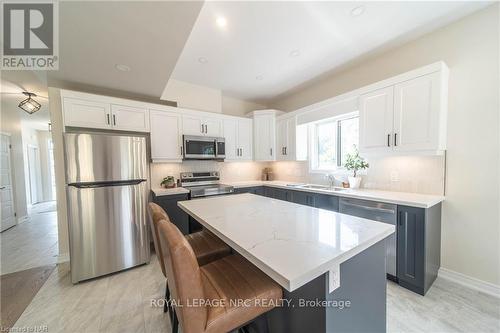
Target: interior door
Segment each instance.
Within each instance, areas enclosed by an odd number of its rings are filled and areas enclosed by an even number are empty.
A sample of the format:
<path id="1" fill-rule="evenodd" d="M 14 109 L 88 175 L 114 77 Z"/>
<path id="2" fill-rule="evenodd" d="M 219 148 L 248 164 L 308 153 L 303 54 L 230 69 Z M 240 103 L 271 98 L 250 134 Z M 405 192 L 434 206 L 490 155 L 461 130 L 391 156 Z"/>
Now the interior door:
<path id="1" fill-rule="evenodd" d="M 369 152 L 386 151 L 392 149 L 393 143 L 392 139 L 393 130 L 394 88 L 391 86 L 368 93 L 360 96 L 359 102 L 360 122 L 360 152 Z"/>
<path id="2" fill-rule="evenodd" d="M 238 145 L 240 149 L 240 159 L 249 160 L 253 160 L 252 139 L 252 119 L 244 119 L 242 120 L 238 120 L 238 128 L 237 132 L 238 134 Z"/>
<path id="3" fill-rule="evenodd" d="M 237 132 L 239 127 L 237 125 L 238 121 L 233 119 L 225 119 L 223 123 L 224 134 L 225 142 L 225 155 L 227 160 L 239 159 L 239 150 L 237 138 L 238 138 Z"/>
<path id="4" fill-rule="evenodd" d="M 29 184 L 30 200 L 30 204 L 35 204 L 41 201 L 39 193 L 41 186 L 40 162 L 39 155 L 39 149 L 35 146 L 29 145 L 27 149 L 28 161 Z"/>
<path id="5" fill-rule="evenodd" d="M 4 134 L 0 134 L 0 210 L 1 221 L 0 226 L 0 231 L 3 231 L 15 225 L 16 225 L 15 210 L 13 194 L 12 181 L 11 158 L 10 137 Z"/>
<path id="6" fill-rule="evenodd" d="M 394 96 L 395 103 L 394 110 L 394 149 L 400 151 L 431 150 L 439 149 L 438 145 L 439 141 L 438 137 L 440 120 L 439 118 L 440 114 L 439 110 L 440 104 L 440 88 L 439 73 L 435 73 L 423 76 L 395 85 Z"/>

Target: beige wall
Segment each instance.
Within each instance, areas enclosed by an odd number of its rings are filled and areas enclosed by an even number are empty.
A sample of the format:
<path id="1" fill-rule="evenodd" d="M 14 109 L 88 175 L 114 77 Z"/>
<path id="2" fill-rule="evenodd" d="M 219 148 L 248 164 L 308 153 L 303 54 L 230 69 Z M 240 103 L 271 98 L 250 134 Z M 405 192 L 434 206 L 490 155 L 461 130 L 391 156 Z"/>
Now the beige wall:
<path id="1" fill-rule="evenodd" d="M 404 72 L 441 60 L 445 61 L 450 68 L 446 174 L 446 200 L 443 205 L 442 220 L 442 267 L 500 286 L 500 261 L 499 172 L 499 5 L 495 4 L 485 9 L 396 49 L 357 64 L 346 71 L 331 75 L 272 103 L 272 107 L 284 110 L 293 110 Z"/>
<path id="2" fill-rule="evenodd" d="M 268 163 L 262 162 L 229 162 L 201 161 L 186 161 L 182 163 L 159 163 L 151 164 L 151 188 L 159 188 L 163 178 L 167 176 L 174 176 L 176 181 L 179 177 L 180 172 L 213 171 L 219 171 L 222 182 L 228 181 L 260 180 L 263 168 L 268 167 Z"/>
<path id="3" fill-rule="evenodd" d="M 191 109 L 239 116 L 243 116 L 247 113 L 254 110 L 267 108 L 265 106 L 239 99 L 223 95 L 221 90 L 193 84 L 178 80 L 170 79 L 167 84 L 166 88 L 162 95 L 163 99 L 177 102 L 178 107 Z"/>
<path id="4" fill-rule="evenodd" d="M 24 172 L 24 161 L 22 135 L 21 117 L 15 100 L 9 100 L 8 98 L 2 97 L 0 118 L 1 132 L 10 134 L 12 147 L 11 154 L 11 158 L 14 196 L 16 213 L 18 219 L 26 217 L 28 213 Z"/>

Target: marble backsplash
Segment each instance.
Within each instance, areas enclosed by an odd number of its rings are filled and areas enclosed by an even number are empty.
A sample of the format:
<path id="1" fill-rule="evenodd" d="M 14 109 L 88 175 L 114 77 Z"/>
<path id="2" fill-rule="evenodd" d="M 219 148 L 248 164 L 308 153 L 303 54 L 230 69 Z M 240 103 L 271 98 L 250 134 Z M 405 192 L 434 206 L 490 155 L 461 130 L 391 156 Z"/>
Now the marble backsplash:
<path id="1" fill-rule="evenodd" d="M 151 175 L 151 183 L 153 188 L 157 188 L 165 176 L 174 176 L 177 181 L 181 172 L 187 172 L 218 171 L 220 172 L 221 181 L 236 181 L 259 180 L 261 179 L 262 171 L 265 167 L 269 167 L 271 165 L 266 162 L 254 162 L 250 161 L 240 162 L 227 162 L 205 161 L 185 161 L 181 163 L 153 163 L 150 165 Z"/>
<path id="2" fill-rule="evenodd" d="M 401 156 L 399 157 L 380 157 L 367 159 L 371 167 L 362 175 L 363 179 L 361 187 L 365 188 L 416 193 L 442 195 L 444 191 L 445 181 L 445 156 Z M 185 161 L 181 163 L 159 163 L 151 164 L 151 183 L 153 188 L 158 187 L 163 178 L 170 175 L 179 178 L 180 172 L 195 171 L 220 171 L 221 181 L 237 181 L 260 180 L 264 168 L 271 167 L 273 171 L 273 179 L 294 182 L 321 184 L 329 184 L 324 174 L 309 172 L 308 162 L 283 161 L 277 162 L 226 162 L 204 161 Z M 335 184 L 340 186 L 339 181 Z"/>
<path id="3" fill-rule="evenodd" d="M 399 156 L 397 157 L 380 157 L 367 159 L 370 164 L 370 168 L 362 174 L 363 180 L 360 187 L 365 188 L 405 192 L 440 195 L 444 194 L 445 182 L 445 156 Z M 323 173 L 310 173 L 309 170 L 308 162 L 296 162 L 280 161 L 271 164 L 276 180 L 292 181 L 297 182 L 321 184 L 328 184 L 328 181 Z M 340 186 L 340 181 L 335 184 Z M 347 172 L 341 173 L 347 176 Z"/>

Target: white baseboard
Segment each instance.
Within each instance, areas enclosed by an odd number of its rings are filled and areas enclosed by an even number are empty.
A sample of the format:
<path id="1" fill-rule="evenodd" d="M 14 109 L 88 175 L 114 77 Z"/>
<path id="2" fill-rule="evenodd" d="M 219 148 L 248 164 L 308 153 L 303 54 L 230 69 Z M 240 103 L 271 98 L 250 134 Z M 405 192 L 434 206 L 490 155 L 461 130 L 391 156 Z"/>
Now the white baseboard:
<path id="1" fill-rule="evenodd" d="M 441 267 L 438 272 L 438 276 L 444 279 L 446 279 L 462 285 L 469 288 L 488 294 L 495 297 L 500 298 L 500 286 L 465 275 L 461 273 L 457 272 Z"/>
<path id="2" fill-rule="evenodd" d="M 70 258 L 69 253 L 63 253 L 65 254 L 60 254 L 58 255 L 57 264 L 61 264 L 67 262 L 71 261 L 70 260 Z"/>
<path id="3" fill-rule="evenodd" d="M 27 215 L 20 217 L 17 219 L 17 223 L 19 224 L 27 221 L 31 218 Z"/>

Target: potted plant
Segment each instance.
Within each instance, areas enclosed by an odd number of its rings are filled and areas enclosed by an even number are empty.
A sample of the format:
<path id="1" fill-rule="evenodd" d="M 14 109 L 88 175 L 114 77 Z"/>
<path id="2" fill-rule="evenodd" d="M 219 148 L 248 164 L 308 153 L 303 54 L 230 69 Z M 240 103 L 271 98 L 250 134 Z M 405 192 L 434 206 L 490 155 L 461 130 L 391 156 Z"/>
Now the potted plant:
<path id="1" fill-rule="evenodd" d="M 356 174 L 360 170 L 368 169 L 369 165 L 359 154 L 358 148 L 354 148 L 352 152 L 346 155 L 346 161 L 344 165 L 346 169 L 353 172 L 353 176 L 348 176 L 349 184 L 350 188 L 359 188 L 361 181 L 361 177 Z"/>
<path id="2" fill-rule="evenodd" d="M 164 178 L 163 179 L 160 185 L 166 188 L 171 188 L 175 187 L 175 178 L 172 176 L 168 176 Z"/>

